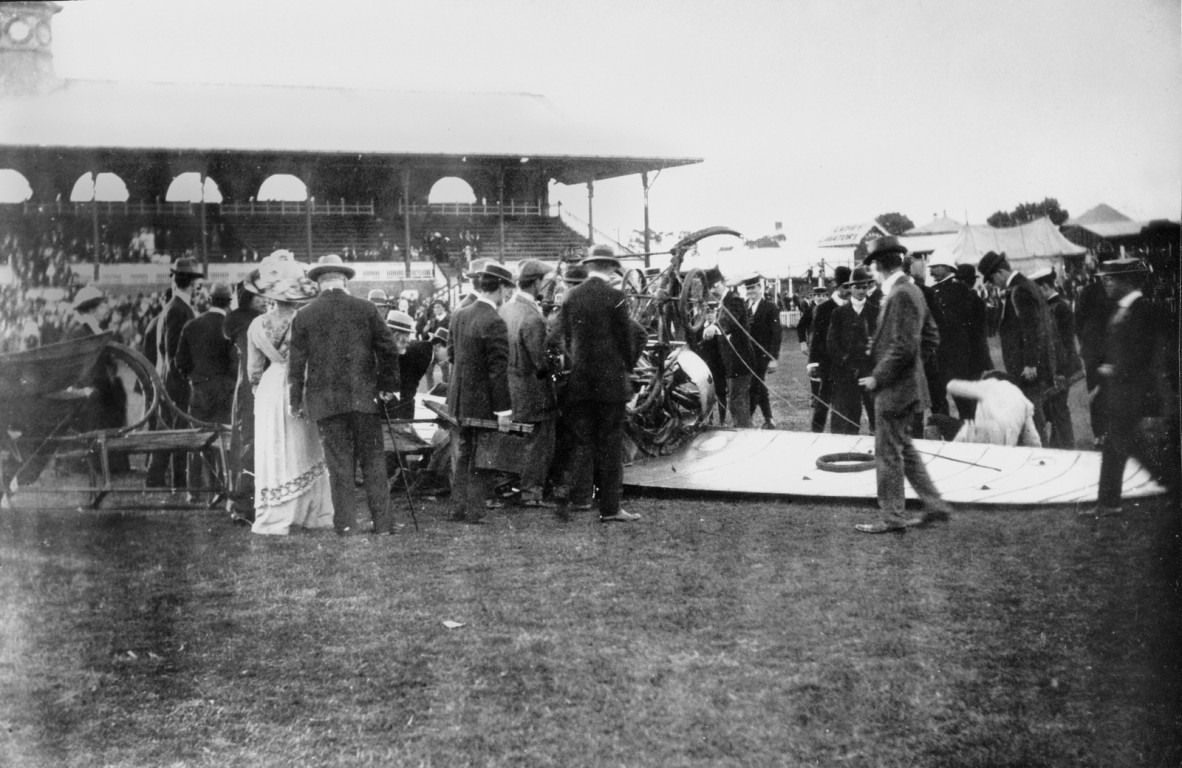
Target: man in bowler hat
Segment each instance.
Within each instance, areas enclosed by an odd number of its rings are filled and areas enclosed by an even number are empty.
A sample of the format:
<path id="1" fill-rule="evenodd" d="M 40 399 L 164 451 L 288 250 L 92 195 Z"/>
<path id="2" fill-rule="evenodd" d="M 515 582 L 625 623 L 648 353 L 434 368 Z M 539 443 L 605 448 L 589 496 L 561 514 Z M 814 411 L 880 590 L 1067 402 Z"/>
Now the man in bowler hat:
<path id="1" fill-rule="evenodd" d="M 314 419 L 318 426 L 330 476 L 330 487 L 334 510 L 334 527 L 339 536 L 353 536 L 359 532 L 355 509 L 354 468 L 360 463 L 375 535 L 393 533 L 380 414 L 380 410 L 397 393 L 399 365 L 395 340 L 375 303 L 348 294 L 345 287 L 355 271 L 334 254 L 328 254 L 308 270 L 308 277 L 319 282 L 320 295 L 298 311 L 292 320 L 288 378 L 292 415 Z"/>
<path id="2" fill-rule="evenodd" d="M 879 522 L 855 525 L 858 531 L 871 534 L 898 532 L 948 518 L 950 510 L 931 481 L 921 457 L 912 444 L 909 429 L 914 415 L 929 407 L 930 399 L 922 359 L 922 347 L 928 310 L 921 291 L 902 270 L 903 260 L 907 250 L 893 235 L 871 240 L 865 262 L 872 268 L 883 295 L 878 325 L 871 342 L 872 371 L 858 381 L 865 390 L 874 394 L 876 416 L 875 451 L 878 502 L 882 516 Z M 904 477 L 924 502 L 925 514 L 912 517 L 905 510 Z"/>

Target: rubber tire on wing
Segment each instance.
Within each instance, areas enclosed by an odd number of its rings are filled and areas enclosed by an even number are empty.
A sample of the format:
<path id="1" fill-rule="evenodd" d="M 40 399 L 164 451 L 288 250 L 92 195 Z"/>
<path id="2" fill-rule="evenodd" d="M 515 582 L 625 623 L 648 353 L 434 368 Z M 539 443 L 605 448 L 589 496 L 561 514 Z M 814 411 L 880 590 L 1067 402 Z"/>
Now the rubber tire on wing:
<path id="1" fill-rule="evenodd" d="M 857 472 L 869 470 L 875 468 L 875 460 L 873 454 L 848 452 L 846 453 L 836 453 L 823 455 L 817 458 L 816 463 L 817 468 L 825 471 L 836 472 Z"/>

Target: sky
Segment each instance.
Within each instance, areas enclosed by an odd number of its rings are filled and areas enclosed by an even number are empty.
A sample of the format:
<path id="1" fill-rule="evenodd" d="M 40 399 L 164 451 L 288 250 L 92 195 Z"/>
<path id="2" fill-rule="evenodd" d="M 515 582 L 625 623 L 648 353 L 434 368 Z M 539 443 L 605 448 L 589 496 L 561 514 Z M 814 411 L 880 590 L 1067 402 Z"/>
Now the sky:
<path id="1" fill-rule="evenodd" d="M 525 92 L 545 95 L 561 111 L 598 129 L 654 137 L 666 155 L 704 157 L 703 164 L 662 171 L 650 185 L 651 228 L 674 233 L 715 225 L 735 227 L 752 238 L 772 233 L 778 221 L 791 242 L 813 242 L 834 227 L 898 210 L 920 225 L 941 214 L 979 225 L 994 211 L 1053 196 L 1073 215 L 1104 202 L 1136 219 L 1179 218 L 1182 207 L 1182 14 L 1178 0 L 726 0 L 473 0 L 310 2 L 302 0 L 88 0 L 64 4 L 54 23 L 55 69 L 62 78 L 337 86 L 399 90 Z M 643 196 L 639 176 L 595 185 L 595 224 L 621 241 L 643 226 Z M 557 187 L 552 198 L 586 219 L 586 189 Z"/>

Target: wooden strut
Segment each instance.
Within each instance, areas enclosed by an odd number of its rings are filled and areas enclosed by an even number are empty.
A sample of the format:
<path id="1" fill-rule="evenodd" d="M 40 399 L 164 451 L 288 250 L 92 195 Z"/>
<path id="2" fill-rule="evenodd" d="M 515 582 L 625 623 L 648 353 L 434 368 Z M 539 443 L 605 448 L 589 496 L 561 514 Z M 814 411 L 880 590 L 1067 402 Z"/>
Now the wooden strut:
<path id="1" fill-rule="evenodd" d="M 458 420 L 449 414 L 444 406 L 430 401 L 424 401 L 425 406 L 451 426 L 456 428 L 465 427 L 501 431 L 506 431 L 511 433 L 530 434 L 534 431 L 534 425 L 529 423 L 513 422 L 507 430 L 501 430 L 498 420 L 466 417 Z"/>

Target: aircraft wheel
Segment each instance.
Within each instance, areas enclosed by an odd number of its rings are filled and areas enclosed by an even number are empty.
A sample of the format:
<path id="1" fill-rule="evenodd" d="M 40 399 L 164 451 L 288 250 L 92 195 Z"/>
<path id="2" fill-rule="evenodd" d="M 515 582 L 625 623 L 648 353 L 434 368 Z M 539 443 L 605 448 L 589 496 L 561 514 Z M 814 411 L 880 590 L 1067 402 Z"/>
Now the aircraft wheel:
<path id="1" fill-rule="evenodd" d="M 836 472 L 857 472 L 875 469 L 875 460 L 873 455 L 867 453 L 847 452 L 822 455 L 816 461 L 817 468 L 825 471 Z"/>

